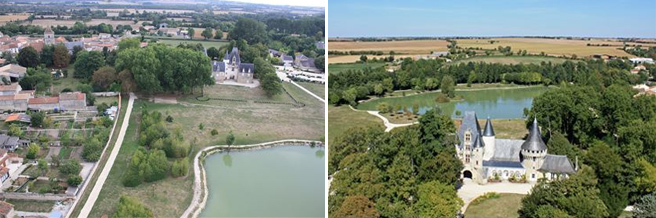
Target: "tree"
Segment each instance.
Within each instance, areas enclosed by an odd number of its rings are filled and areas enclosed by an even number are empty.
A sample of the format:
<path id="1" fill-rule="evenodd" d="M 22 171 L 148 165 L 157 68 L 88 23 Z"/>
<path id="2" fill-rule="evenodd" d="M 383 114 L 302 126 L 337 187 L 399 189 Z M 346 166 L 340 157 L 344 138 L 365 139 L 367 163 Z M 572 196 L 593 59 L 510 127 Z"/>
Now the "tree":
<path id="1" fill-rule="evenodd" d="M 48 162 L 46 160 L 42 159 L 38 159 L 38 163 L 37 166 L 38 164 L 38 169 L 39 169 L 42 175 L 47 172 L 48 168 Z"/>
<path id="2" fill-rule="evenodd" d="M 40 58 L 41 63 L 45 65 L 47 67 L 52 67 L 53 65 L 54 47 L 53 45 L 45 45 L 42 49 L 41 51 Z"/>
<path id="3" fill-rule="evenodd" d="M 345 198 L 338 210 L 331 215 L 335 217 L 369 217 L 367 218 L 376 217 L 380 217 L 380 215 L 376 209 L 375 204 L 369 200 L 366 196 L 360 195 L 354 196 L 349 196 Z"/>
<path id="4" fill-rule="evenodd" d="M 60 173 L 68 175 L 78 175 L 82 168 L 79 162 L 75 159 L 70 159 L 66 161 L 59 167 L 59 169 Z"/>
<path id="5" fill-rule="evenodd" d="M 35 159 L 40 151 L 40 149 L 41 149 L 39 145 L 33 143 L 29 145 L 27 150 L 26 157 L 28 159 Z"/>
<path id="6" fill-rule="evenodd" d="M 133 77 L 133 75 L 130 71 L 126 70 L 123 70 L 125 71 L 121 71 L 118 75 L 118 79 L 121 81 L 121 92 L 126 93 L 133 92 L 137 90 L 137 86 L 136 82 Z"/>
<path id="7" fill-rule="evenodd" d="M 214 136 L 218 135 L 218 130 L 214 129 L 211 130 L 211 135 Z"/>
<path id="8" fill-rule="evenodd" d="M 54 47 L 54 52 L 53 63 L 55 68 L 60 69 L 67 68 L 71 60 L 68 50 L 64 45 L 60 44 L 59 44 Z"/>
<path id="9" fill-rule="evenodd" d="M 77 187 L 82 181 L 82 177 L 78 175 L 71 175 L 73 176 L 69 176 L 69 178 L 67 180 L 67 184 L 70 186 Z"/>
<path id="10" fill-rule="evenodd" d="M 189 166 L 189 162 L 188 158 L 185 157 L 185 158 L 178 160 L 176 160 L 173 164 L 171 169 L 171 173 L 173 177 L 179 177 L 184 176 L 187 174 Z"/>
<path id="11" fill-rule="evenodd" d="M 379 112 L 380 113 L 389 113 L 390 111 L 389 112 L 390 105 L 388 103 L 384 102 L 381 103 L 377 105 L 377 109 Z"/>
<path id="12" fill-rule="evenodd" d="M 208 57 L 209 57 L 213 60 L 219 60 L 221 55 L 220 50 L 215 47 L 211 47 L 207 49 L 207 53 Z"/>
<path id="13" fill-rule="evenodd" d="M 460 209 L 465 204 L 457 195 L 455 188 L 451 185 L 443 184 L 437 181 L 432 181 L 420 185 L 418 191 L 418 201 L 413 207 L 413 209 L 418 216 L 423 217 L 455 217 Z"/>
<path id="14" fill-rule="evenodd" d="M 316 68 L 321 70 L 323 71 L 325 67 L 325 56 L 321 55 L 314 59 L 314 63 Z"/>
<path id="15" fill-rule="evenodd" d="M 127 49 L 134 48 L 140 48 L 141 44 L 141 42 L 136 38 L 129 38 L 119 41 L 118 46 L 118 48 L 119 52 Z"/>
<path id="16" fill-rule="evenodd" d="M 366 55 L 361 55 L 360 57 L 360 61 L 363 62 L 367 62 L 368 59 Z"/>
<path id="17" fill-rule="evenodd" d="M 20 50 L 18 56 L 17 60 L 20 66 L 27 67 L 36 67 L 40 62 L 40 58 L 38 53 L 31 45 Z"/>
<path id="18" fill-rule="evenodd" d="M 449 97 L 450 98 L 456 97 L 455 96 L 455 83 L 452 77 L 447 75 L 442 78 L 442 79 L 440 87 L 442 93 L 443 93 Z"/>
<path id="19" fill-rule="evenodd" d="M 113 83 L 117 80 L 117 75 L 116 71 L 113 67 L 109 66 L 105 66 L 100 68 L 93 73 L 92 79 L 91 79 L 94 86 L 102 88 L 102 90 L 106 90 Z"/>
<path id="20" fill-rule="evenodd" d="M 229 147 L 234 144 L 235 141 L 235 137 L 232 131 L 230 131 L 228 135 L 226 137 L 226 143 L 228 146 Z"/>
<path id="21" fill-rule="evenodd" d="M 151 210 L 135 199 L 124 195 L 122 195 L 119 200 L 118 206 L 116 208 L 116 213 L 113 217 L 154 217 L 153 213 Z"/>
<path id="22" fill-rule="evenodd" d="M 189 38 L 192 39 L 193 39 L 193 38 L 195 35 L 195 29 L 190 27 L 188 28 L 187 29 Z"/>
<path id="23" fill-rule="evenodd" d="M 248 18 L 244 18 L 242 17 L 237 20 L 233 29 L 229 34 L 229 38 L 237 40 L 242 39 L 248 42 L 248 44 L 265 43 L 268 38 L 266 30 L 266 25 L 259 21 Z"/>
<path id="24" fill-rule="evenodd" d="M 88 52 L 83 51 L 78 54 L 74 65 L 75 71 L 74 77 L 78 78 L 89 79 L 92 77 L 93 73 L 101 67 L 105 65 L 105 61 L 104 57 L 101 52 L 95 51 Z"/>
<path id="25" fill-rule="evenodd" d="M 275 73 L 267 73 L 262 76 L 261 75 L 260 82 L 261 88 L 264 90 L 266 95 L 270 98 L 278 94 L 282 93 L 282 86 L 281 81 Z"/>
<path id="26" fill-rule="evenodd" d="M 209 27 L 207 27 L 206 29 L 205 27 L 205 31 L 204 29 L 201 34 L 204 38 L 205 40 L 209 39 L 213 37 L 213 29 Z"/>
<path id="27" fill-rule="evenodd" d="M 45 118 L 45 113 L 41 111 L 32 114 L 30 122 L 32 127 L 43 127 L 44 122 Z"/>
<path id="28" fill-rule="evenodd" d="M 651 193 L 653 194 L 646 195 L 640 198 L 638 202 L 636 203 L 634 207 L 633 216 L 637 218 L 645 218 L 656 217 L 656 193 Z"/>
<path id="29" fill-rule="evenodd" d="M 23 132 L 20 127 L 16 124 L 11 124 L 9 127 L 8 135 L 13 136 L 23 136 Z"/>

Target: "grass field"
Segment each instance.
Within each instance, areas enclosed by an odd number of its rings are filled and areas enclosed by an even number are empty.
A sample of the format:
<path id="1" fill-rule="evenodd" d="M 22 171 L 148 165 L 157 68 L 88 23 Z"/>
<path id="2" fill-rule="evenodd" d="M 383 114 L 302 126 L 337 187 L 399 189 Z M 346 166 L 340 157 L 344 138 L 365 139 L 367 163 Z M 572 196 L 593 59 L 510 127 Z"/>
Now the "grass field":
<path id="1" fill-rule="evenodd" d="M 314 94 L 322 98 L 323 99 L 325 99 L 325 84 L 314 83 L 308 82 L 297 82 L 297 84 L 298 84 L 305 88 Z"/>
<path id="2" fill-rule="evenodd" d="M 329 50 L 334 51 L 382 51 L 386 54 L 392 51 L 398 54 L 428 54 L 433 51 L 444 51 L 448 50 L 447 46 L 448 42 L 441 40 L 404 40 L 400 41 L 391 41 L 369 42 L 354 41 L 338 42 L 340 41 L 329 42 Z"/>
<path id="3" fill-rule="evenodd" d="M 98 25 L 102 23 L 111 24 L 114 28 L 118 25 L 130 25 L 134 29 L 138 30 L 141 25 L 140 23 L 135 24 L 132 20 L 122 20 L 100 19 L 93 19 L 87 22 L 83 22 L 87 25 Z M 31 24 L 41 26 L 43 27 L 58 26 L 56 25 L 72 27 L 77 21 L 75 20 L 67 20 L 45 19 L 34 19 Z"/>
<path id="4" fill-rule="evenodd" d="M 465 39 L 457 40 L 457 45 L 463 48 L 474 47 L 479 47 L 485 49 L 491 49 L 496 48 L 499 46 L 511 46 L 513 51 L 526 50 L 530 53 L 537 54 L 544 52 L 551 55 L 563 55 L 570 56 L 575 53 L 578 57 L 584 57 L 596 54 L 604 54 L 617 56 L 634 57 L 634 56 L 616 48 L 621 48 L 621 42 L 596 40 L 575 40 L 553 39 L 523 38 L 493 38 L 491 39 Z M 586 46 L 587 43 L 594 44 L 617 44 L 617 47 L 608 47 Z M 488 43 L 490 40 L 500 41 L 493 44 Z M 646 46 L 650 44 L 645 44 L 642 46 Z"/>
<path id="5" fill-rule="evenodd" d="M 70 158 L 71 152 L 75 149 L 72 147 L 65 146 L 60 149 L 59 156 L 61 160 L 65 160 Z"/>
<path id="6" fill-rule="evenodd" d="M 355 111 L 351 110 L 348 106 L 344 105 L 339 107 L 331 106 L 328 107 L 328 136 L 329 134 L 328 145 L 337 137 L 343 134 L 348 130 L 355 127 L 376 127 L 384 128 L 382 120 L 378 118 L 363 111 Z"/>
<path id="7" fill-rule="evenodd" d="M 24 20 L 26 19 L 31 15 L 27 14 L 9 14 L 5 15 L 0 15 L 0 25 L 3 25 L 8 22 L 13 21 Z"/>
<path id="8" fill-rule="evenodd" d="M 542 62 L 550 62 L 556 64 L 563 63 L 569 59 L 555 57 L 533 56 L 476 56 L 474 57 L 465 59 L 461 59 L 453 62 L 450 64 L 456 64 L 473 62 L 497 63 L 502 64 L 539 64 Z"/>
<path id="9" fill-rule="evenodd" d="M 9 199 L 4 200 L 9 203 L 14 205 L 14 210 L 20 211 L 35 212 L 44 212 L 46 213 L 51 211 L 55 203 L 55 201 L 41 201 L 27 200 Z"/>
<path id="10" fill-rule="evenodd" d="M 517 212 L 521 207 L 521 199 L 526 195 L 519 194 L 515 194 L 499 193 L 500 197 L 492 199 L 487 199 L 475 205 L 469 205 L 465 213 L 465 217 L 470 218 L 504 218 L 517 217 L 519 216 Z"/>
<path id="11" fill-rule="evenodd" d="M 375 62 L 371 62 L 373 63 L 359 63 L 339 64 L 329 64 L 328 68 L 328 72 L 331 74 L 335 74 L 350 70 L 359 70 L 364 69 L 368 67 L 372 68 L 376 68 L 381 67 L 385 65 L 385 63 Z"/>
<path id="12" fill-rule="evenodd" d="M 360 60 L 361 55 L 330 55 L 328 58 L 328 62 L 329 64 L 350 63 L 355 63 L 355 62 Z M 418 55 L 395 55 L 393 56 L 397 59 L 409 58 L 413 58 Z M 383 58 L 389 57 L 389 55 L 383 55 L 379 56 L 375 55 L 366 55 L 369 59 L 378 58 L 378 59 Z"/>
<path id="13" fill-rule="evenodd" d="M 82 80 L 74 77 L 75 70 L 73 64 L 70 64 L 68 68 L 66 68 L 68 71 L 68 76 L 64 78 L 53 80 L 50 92 L 54 95 L 59 94 L 62 90 L 67 88 L 72 90 L 76 90 L 76 87 L 81 84 L 82 84 Z"/>
<path id="14" fill-rule="evenodd" d="M 131 188 L 123 187 L 121 179 L 131 156 L 138 147 L 138 134 L 139 122 L 142 108 L 170 115 L 173 119 L 173 123 L 167 123 L 167 128 L 174 131 L 179 129 L 186 140 L 192 142 L 193 147 L 192 156 L 200 149 L 209 145 L 224 144 L 227 134 L 232 130 L 236 138 L 235 144 L 249 144 L 284 139 L 305 139 L 318 140 L 324 137 L 324 107 L 322 103 L 293 85 L 285 83 L 284 85 L 295 98 L 307 105 L 298 109 L 290 105 L 252 103 L 252 101 L 266 99 L 262 94 L 259 88 L 252 89 L 241 87 L 218 85 L 206 88 L 205 93 L 211 97 L 247 98 L 250 102 L 237 102 L 213 100 L 202 102 L 191 97 L 179 98 L 179 104 L 164 104 L 152 103 L 145 100 L 136 100 L 123 144 L 108 178 L 90 215 L 92 217 L 113 216 L 119 198 L 122 194 L 132 196 L 154 210 L 155 217 L 179 217 L 189 205 L 192 196 L 193 172 L 183 178 L 169 178 L 151 183 L 145 183 L 137 187 Z M 285 94 L 281 94 L 270 101 L 287 102 L 293 101 Z M 216 129 L 220 133 L 215 136 L 210 135 L 211 129 Z M 204 130 L 199 129 L 199 123 L 204 123 Z"/>
<path id="15" fill-rule="evenodd" d="M 164 39 L 160 39 L 159 38 L 158 43 L 162 43 L 167 45 L 176 46 L 177 46 L 182 43 L 195 44 L 200 43 L 202 44 L 204 48 L 214 47 L 218 48 L 225 45 L 229 44 L 229 42 L 223 41 L 214 41 L 194 40 L 184 40 Z M 197 39 L 201 39 L 203 38 L 199 38 Z"/>

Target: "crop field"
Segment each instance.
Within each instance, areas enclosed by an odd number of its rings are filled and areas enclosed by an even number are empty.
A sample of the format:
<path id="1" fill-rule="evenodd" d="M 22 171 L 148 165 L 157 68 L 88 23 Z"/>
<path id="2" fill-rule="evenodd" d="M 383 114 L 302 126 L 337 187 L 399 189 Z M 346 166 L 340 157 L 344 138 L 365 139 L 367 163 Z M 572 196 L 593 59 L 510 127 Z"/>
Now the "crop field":
<path id="1" fill-rule="evenodd" d="M 193 40 L 182 40 L 164 39 L 160 39 L 159 38 L 158 43 L 162 43 L 167 45 L 176 46 L 182 43 L 186 43 L 193 44 L 201 43 L 202 44 L 204 48 L 214 47 L 219 48 L 229 43 L 225 41 L 213 41 Z"/>
<path id="2" fill-rule="evenodd" d="M 174 10 L 168 9 L 170 10 L 162 9 L 136 9 L 132 8 L 130 9 L 114 8 L 110 8 L 108 9 L 97 9 L 109 12 L 121 12 L 125 10 L 126 10 L 131 13 L 136 13 L 134 12 L 139 11 L 141 13 L 145 12 L 154 13 L 169 13 L 176 14 L 191 13 L 195 13 L 195 11 L 191 10 Z"/>
<path id="3" fill-rule="evenodd" d="M 40 26 L 44 27 L 55 26 L 59 25 L 60 26 L 66 26 L 71 27 L 78 21 L 74 20 L 66 20 L 46 19 L 34 19 L 31 24 Z M 109 24 L 115 27 L 118 25 L 130 25 L 134 29 L 138 29 L 141 24 L 134 24 L 134 22 L 129 20 L 122 20 L 100 19 L 93 19 L 90 21 L 84 23 L 87 25 L 98 25 L 102 23 Z"/>
<path id="4" fill-rule="evenodd" d="M 541 62 L 562 63 L 569 59 L 555 57 L 533 56 L 477 56 L 472 58 L 462 59 L 458 60 L 451 63 L 451 64 L 455 64 L 473 62 L 497 63 L 504 64 L 540 64 Z"/>
<path id="5" fill-rule="evenodd" d="M 331 74 L 336 74 L 350 70 L 359 70 L 364 69 L 368 67 L 372 68 L 376 68 L 381 67 L 385 65 L 385 63 L 373 62 L 371 63 L 353 63 L 343 64 L 330 64 L 328 67 L 328 72 Z"/>
<path id="6" fill-rule="evenodd" d="M 194 37 L 192 38 L 197 39 L 203 39 L 205 38 L 201 35 L 202 33 L 205 29 L 206 28 L 193 28 L 194 30 Z M 215 30 L 213 30 L 213 34 L 216 35 L 217 33 L 217 31 Z M 223 32 L 220 33 L 223 35 Z"/>
<path id="7" fill-rule="evenodd" d="M 0 15 L 0 25 L 2 25 L 6 23 L 11 21 L 24 20 L 28 18 L 29 16 L 29 14 L 11 14 L 7 15 Z"/>
<path id="8" fill-rule="evenodd" d="M 622 42 L 616 41 L 609 41 L 596 39 L 592 40 L 575 40 L 553 39 L 523 38 L 493 38 L 491 39 L 467 39 L 457 40 L 458 46 L 463 48 L 474 47 L 474 48 L 479 47 L 485 49 L 491 49 L 496 48 L 499 46 L 510 46 L 513 51 L 526 50 L 530 53 L 537 54 L 544 52 L 547 54 L 559 56 L 563 55 L 570 56 L 574 54 L 580 57 L 589 56 L 595 54 L 604 54 L 616 56 L 635 57 L 621 50 Z M 588 43 L 593 44 L 610 44 L 615 46 L 602 47 L 598 46 L 587 46 Z M 492 44 L 491 45 L 490 40 L 499 41 Z M 650 46 L 650 44 L 640 44 L 644 46 Z M 628 45 L 637 44 L 635 43 L 631 43 Z"/>
<path id="9" fill-rule="evenodd" d="M 433 51 L 446 51 L 447 49 L 448 42 L 441 40 L 405 40 L 403 41 L 392 41 L 370 42 L 351 41 L 343 42 L 329 42 L 329 49 L 332 51 L 382 51 L 387 54 L 391 51 L 393 51 L 398 54 L 428 54 Z"/>
<path id="10" fill-rule="evenodd" d="M 330 55 L 328 58 L 328 64 L 347 63 L 353 63 L 359 60 L 361 55 Z M 413 58 L 418 55 L 395 55 L 393 56 L 397 59 L 407 58 L 408 57 Z M 365 55 L 369 58 L 367 59 L 379 58 L 377 59 L 389 57 L 389 55 L 383 55 L 379 56 L 375 55 Z M 331 44 L 328 46 L 332 46 L 332 42 Z"/>

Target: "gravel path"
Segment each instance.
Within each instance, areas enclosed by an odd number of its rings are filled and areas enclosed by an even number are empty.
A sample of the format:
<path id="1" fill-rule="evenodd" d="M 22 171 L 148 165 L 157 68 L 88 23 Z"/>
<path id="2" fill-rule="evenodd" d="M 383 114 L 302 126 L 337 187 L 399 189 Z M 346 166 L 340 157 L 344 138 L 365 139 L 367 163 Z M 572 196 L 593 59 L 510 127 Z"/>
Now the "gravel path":
<path id="1" fill-rule="evenodd" d="M 88 198 L 80 212 L 79 217 L 88 217 L 92 209 L 105 182 L 117 156 L 122 144 L 128 125 L 130 119 L 129 118 L 132 110 L 134 99 L 137 97 L 132 93 L 130 93 L 130 98 L 126 110 L 127 110 L 114 148 L 110 154 L 109 158 L 105 166 L 102 170 L 95 185 L 94 185 Z"/>

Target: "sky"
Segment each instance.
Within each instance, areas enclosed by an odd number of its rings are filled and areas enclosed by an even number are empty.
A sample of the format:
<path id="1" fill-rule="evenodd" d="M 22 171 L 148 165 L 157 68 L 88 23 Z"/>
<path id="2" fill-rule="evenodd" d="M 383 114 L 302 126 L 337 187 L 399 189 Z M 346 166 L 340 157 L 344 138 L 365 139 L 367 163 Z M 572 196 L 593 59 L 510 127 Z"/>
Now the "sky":
<path id="1" fill-rule="evenodd" d="M 264 4 L 283 5 L 304 6 L 321 7 L 325 7 L 326 5 L 327 0 L 231 0 L 233 1 L 244 2 L 253 3 Z"/>
<path id="2" fill-rule="evenodd" d="M 570 36 L 593 37 L 627 37 L 656 38 L 656 0 L 521 0 L 497 0 L 491 1 L 475 0 L 328 0 L 328 37 L 412 37 L 425 36 L 429 37 L 450 36 Z"/>

